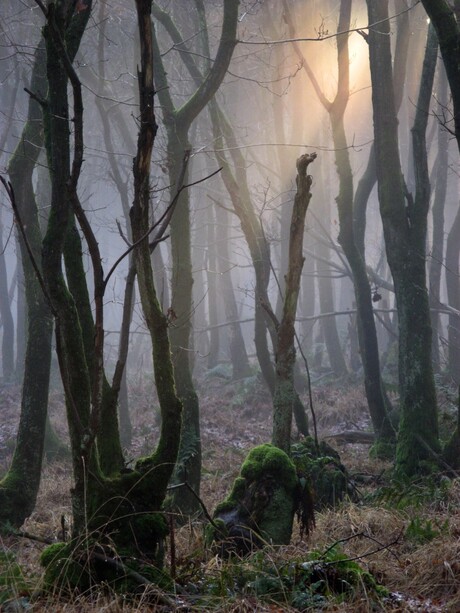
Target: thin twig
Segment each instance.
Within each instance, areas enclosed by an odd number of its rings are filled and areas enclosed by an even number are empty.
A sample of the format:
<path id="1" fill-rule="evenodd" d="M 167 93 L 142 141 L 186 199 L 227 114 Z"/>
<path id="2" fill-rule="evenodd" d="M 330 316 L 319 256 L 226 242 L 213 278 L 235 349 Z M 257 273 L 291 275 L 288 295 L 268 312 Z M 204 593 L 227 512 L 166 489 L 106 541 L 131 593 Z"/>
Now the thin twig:
<path id="1" fill-rule="evenodd" d="M 177 489 L 185 486 L 189 490 L 199 503 L 201 507 L 206 518 L 216 530 L 221 531 L 221 527 L 217 525 L 209 513 L 203 501 L 187 481 L 184 482 L 170 486 L 169 485 L 168 490 Z"/>
<path id="2" fill-rule="evenodd" d="M 336 541 L 329 547 L 323 553 L 320 559 L 324 558 L 336 545 L 347 542 L 355 538 L 359 538 L 363 537 L 373 541 L 379 544 L 379 547 L 373 550 L 368 551 L 363 554 L 339 560 L 334 560 L 322 563 L 326 566 L 360 560 L 365 557 L 369 556 L 384 550 L 388 550 L 399 562 L 398 556 L 389 548 L 398 543 L 404 531 L 403 527 L 395 539 L 389 543 L 385 544 L 379 542 L 378 540 L 364 532 L 361 532 Z"/>
<path id="3" fill-rule="evenodd" d="M 153 231 L 156 228 L 162 223 L 168 213 L 169 213 L 170 209 L 174 207 L 180 194 L 183 190 L 201 183 L 211 178 L 220 172 L 222 168 L 220 168 L 205 177 L 191 183 L 181 186 L 173 200 L 166 210 L 162 217 L 149 228 L 149 230 L 134 243 L 123 253 L 120 256 L 115 262 L 109 271 L 104 282 L 104 291 L 110 278 L 123 259 L 133 251 L 133 249 L 149 236 Z M 154 246 L 160 242 L 161 235 L 158 239 L 159 232 L 153 240 Z M 163 227 L 161 225 L 160 231 Z"/>
<path id="4" fill-rule="evenodd" d="M 327 35 L 320 35 L 315 38 L 309 37 L 293 38 L 289 38 L 278 40 L 252 41 L 238 39 L 236 43 L 247 45 L 276 45 L 297 42 L 320 42 L 339 37 L 339 36 L 356 32 L 360 34 L 365 30 L 370 30 L 381 24 L 394 19 L 410 11 L 421 2 L 417 0 L 413 5 L 407 8 L 402 11 L 391 16 L 363 27 L 349 29 L 347 30 Z"/>

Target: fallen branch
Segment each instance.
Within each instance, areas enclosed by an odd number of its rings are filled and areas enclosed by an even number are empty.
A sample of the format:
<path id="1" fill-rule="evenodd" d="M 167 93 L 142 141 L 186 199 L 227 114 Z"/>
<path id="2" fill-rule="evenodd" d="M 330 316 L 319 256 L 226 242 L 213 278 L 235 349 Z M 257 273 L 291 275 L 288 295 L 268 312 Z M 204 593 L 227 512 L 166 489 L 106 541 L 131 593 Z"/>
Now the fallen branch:
<path id="1" fill-rule="evenodd" d="M 373 432 L 353 431 L 345 431 L 334 435 L 330 435 L 323 438 L 326 439 L 332 439 L 338 442 L 350 443 L 361 444 L 372 444 L 375 440 L 375 435 Z"/>

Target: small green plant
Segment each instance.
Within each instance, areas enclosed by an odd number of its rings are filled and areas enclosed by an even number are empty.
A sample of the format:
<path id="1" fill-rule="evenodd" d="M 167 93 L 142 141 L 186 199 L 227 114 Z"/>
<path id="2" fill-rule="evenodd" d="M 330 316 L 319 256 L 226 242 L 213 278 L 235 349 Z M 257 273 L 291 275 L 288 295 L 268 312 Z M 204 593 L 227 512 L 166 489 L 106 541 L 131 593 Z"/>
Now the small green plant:
<path id="1" fill-rule="evenodd" d="M 279 559 L 275 556 L 270 555 L 270 549 L 260 550 L 244 560 L 235 557 L 228 560 L 214 577 L 205 576 L 200 583 L 200 591 L 204 601 L 207 597 L 222 598 L 254 597 L 261 601 L 277 602 L 281 605 L 290 606 L 300 611 L 319 610 L 330 601 L 340 602 L 363 589 L 368 598 L 377 601 L 387 595 L 387 590 L 378 584 L 372 575 L 355 561 L 348 558 L 337 544 L 325 551 L 316 550 L 301 558 Z"/>
<path id="2" fill-rule="evenodd" d="M 410 522 L 406 530 L 405 535 L 407 539 L 417 544 L 421 545 L 431 541 L 443 534 L 447 534 L 449 525 L 447 520 L 442 523 L 435 521 L 434 522 L 430 519 L 425 520 L 416 515 Z"/>
<path id="3" fill-rule="evenodd" d="M 399 510 L 403 510 L 411 507 L 420 508 L 428 504 L 431 506 L 437 506 L 447 504 L 451 487 L 451 480 L 447 478 L 440 478 L 435 475 L 427 477 L 418 478 L 411 480 L 404 480 L 394 479 L 388 484 L 380 488 L 369 496 L 367 500 L 371 503 L 378 503 Z"/>
<path id="4" fill-rule="evenodd" d="M 13 554 L 4 550 L 0 552 L 0 604 L 2 604 L 8 600 L 15 598 L 28 592 L 27 585 L 21 568 L 17 562 Z"/>

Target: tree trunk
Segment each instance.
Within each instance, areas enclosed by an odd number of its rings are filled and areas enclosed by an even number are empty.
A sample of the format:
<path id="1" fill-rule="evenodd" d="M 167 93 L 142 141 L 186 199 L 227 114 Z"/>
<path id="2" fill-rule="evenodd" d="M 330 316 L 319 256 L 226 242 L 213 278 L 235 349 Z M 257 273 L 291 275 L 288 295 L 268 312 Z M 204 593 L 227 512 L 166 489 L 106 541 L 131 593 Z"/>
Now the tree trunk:
<path id="1" fill-rule="evenodd" d="M 447 0 L 422 0 L 422 3 L 430 19 L 436 30 L 440 49 L 446 71 L 452 97 L 453 107 L 453 114 L 455 137 L 460 151 L 460 47 L 458 42 L 460 31 L 460 26 L 458 20 L 458 9 L 453 9 Z"/>
<path id="2" fill-rule="evenodd" d="M 52 317 L 22 236 L 20 242 L 27 307 L 27 341 L 21 403 L 21 412 L 16 444 L 11 466 L 0 484 L 0 524 L 9 523 L 18 528 L 34 509 L 40 482 L 48 398 L 48 392 L 51 355 Z M 19 143 L 8 165 L 8 170 L 22 224 L 26 231 L 28 243 L 36 263 L 40 266 L 41 235 L 32 181 L 33 170 L 43 143 L 41 107 L 32 97 L 29 101 L 28 117 Z M 42 40 L 36 51 L 30 87 L 32 91 L 46 91 L 46 81 L 45 77 L 46 61 L 44 45 Z"/>
<path id="3" fill-rule="evenodd" d="M 0 220 L 0 314 L 2 322 L 2 367 L 3 381 L 7 383 L 12 382 L 14 378 L 15 370 L 14 350 L 15 346 L 14 339 L 14 324 L 9 296 L 8 285 L 3 239 L 3 225 Z"/>
<path id="4" fill-rule="evenodd" d="M 433 367 L 436 372 L 440 372 L 441 367 L 439 346 L 440 316 L 435 310 L 439 308 L 441 300 L 440 295 L 444 249 L 444 208 L 446 199 L 448 164 L 448 134 L 445 128 L 439 123 L 438 128 L 438 148 L 436 162 L 436 170 L 434 199 L 432 207 L 432 234 L 431 257 L 429 265 L 429 290 L 433 339 L 432 346 Z M 447 96 L 447 80 L 444 68 L 440 67 L 438 74 L 438 86 L 437 90 L 438 112 L 441 117 L 448 103 Z M 449 269 L 446 264 L 446 275 Z"/>
<path id="5" fill-rule="evenodd" d="M 277 331 L 278 337 L 276 352 L 276 368 L 275 391 L 273 399 L 273 422 L 272 443 L 290 455 L 291 424 L 295 397 L 294 376 L 295 352 L 294 340 L 295 334 L 295 322 L 302 269 L 304 260 L 303 253 L 303 242 L 306 212 L 311 198 L 310 188 L 313 180 L 307 173 L 308 165 L 317 157 L 314 153 L 302 155 L 297 161 L 297 192 L 295 196 L 290 227 L 289 254 L 289 265 L 285 280 L 285 295 L 283 309 L 283 315 Z"/>
<path id="6" fill-rule="evenodd" d="M 212 209 L 208 211 L 207 232 L 207 252 L 206 265 L 207 287 L 207 299 L 210 330 L 210 345 L 207 362 L 208 369 L 212 368 L 218 364 L 220 347 L 219 328 L 215 327 L 218 322 L 218 314 L 219 310 L 218 297 L 218 280 L 217 263 L 216 224 Z"/>
<path id="7" fill-rule="evenodd" d="M 369 411 L 378 444 L 373 449 L 374 453 L 387 455 L 389 451 L 386 444 L 395 438 L 393 429 L 388 419 L 381 375 L 377 336 L 372 303 L 371 290 L 364 258 L 364 216 L 361 215 L 360 248 L 356 244 L 353 214 L 353 179 L 348 146 L 344 124 L 344 116 L 349 98 L 349 64 L 348 33 L 337 36 L 337 50 L 338 78 L 337 93 L 333 101 L 329 102 L 321 91 L 308 64 L 303 64 L 320 100 L 327 111 L 330 119 L 334 144 L 335 160 L 339 181 L 339 193 L 336 199 L 340 225 L 338 241 L 342 247 L 351 269 L 357 308 L 358 336 L 364 372 L 364 382 Z M 346 32 L 350 29 L 351 9 L 351 0 L 342 0 L 340 7 L 340 14 L 337 32 Z M 331 338 L 331 332 L 326 333 L 326 343 L 337 342 Z M 337 368 L 343 369 L 343 365 L 330 362 L 335 372 Z"/>
<path id="8" fill-rule="evenodd" d="M 24 373 L 24 368 L 27 338 L 26 334 L 27 324 L 27 308 L 25 286 L 24 268 L 22 261 L 20 241 L 18 236 L 16 243 L 16 247 L 18 255 L 18 261 L 16 271 L 17 304 L 16 307 L 16 356 L 15 377 L 17 382 L 22 384 Z"/>
<path id="9" fill-rule="evenodd" d="M 228 245 L 228 215 L 223 207 L 217 206 L 216 211 L 216 221 L 217 225 L 216 236 L 218 255 L 217 263 L 220 276 L 222 296 L 225 310 L 226 320 L 230 322 L 229 329 L 229 347 L 232 366 L 232 373 L 233 379 L 237 380 L 249 376 L 251 372 L 241 327 L 238 321 L 238 308 L 231 276 L 231 271 L 230 267 L 231 263 Z"/>
<path id="10" fill-rule="evenodd" d="M 192 300 L 192 285 L 190 204 L 188 193 L 182 190 L 177 196 L 178 214 L 173 216 L 170 228 L 173 267 L 171 287 L 171 307 L 175 324 L 170 330 L 177 390 L 184 406 L 181 442 L 176 473 L 176 480 L 185 481 L 199 494 L 201 470 L 201 447 L 198 398 L 193 383 L 190 362 L 191 321 L 193 309 Z M 167 149 L 170 186 L 176 191 L 182 188 L 179 179 L 183 171 L 182 184 L 187 181 L 187 171 L 184 167 L 184 157 L 190 148 L 188 134 L 192 123 L 215 94 L 225 75 L 236 43 L 236 36 L 239 0 L 225 0 L 221 37 L 215 59 L 205 78 L 201 79 L 193 95 L 177 109 L 169 92 L 166 74 L 157 40 L 154 35 L 155 79 L 159 98 L 162 106 L 168 140 Z M 181 511 L 187 514 L 200 510 L 197 498 L 184 486 L 174 491 L 174 497 Z M 164 19 L 166 14 L 155 6 L 155 13 Z"/>
<path id="11" fill-rule="evenodd" d="M 446 247 L 445 275 L 446 283 L 448 304 L 456 310 L 460 310 L 460 299 L 459 280 L 460 270 L 459 266 L 460 248 L 460 208 L 459 206 L 447 238 Z M 457 385 L 460 381 L 460 374 L 459 370 L 460 358 L 460 316 L 455 313 L 449 313 L 448 320 L 448 371 L 453 380 Z"/>
<path id="12" fill-rule="evenodd" d="M 414 203 L 409 193 L 406 208 L 405 189 L 399 158 L 397 124 L 394 101 L 388 17 L 388 0 L 381 0 L 377 3 L 367 0 L 369 23 L 379 23 L 369 31 L 369 47 L 371 71 L 376 161 L 380 209 L 383 225 L 388 262 L 393 276 L 398 312 L 399 334 L 399 379 L 401 410 L 402 415 L 398 438 L 396 468 L 399 473 L 409 476 L 428 469 L 433 460 L 428 448 L 436 452 L 439 448 L 436 399 L 431 358 L 431 333 L 430 316 L 425 274 L 425 247 L 428 206 L 422 170 L 415 167 L 420 176 Z M 422 125 L 414 126 L 414 139 L 418 137 L 417 145 L 420 158 L 419 163 L 423 166 L 423 140 L 424 130 Z"/>

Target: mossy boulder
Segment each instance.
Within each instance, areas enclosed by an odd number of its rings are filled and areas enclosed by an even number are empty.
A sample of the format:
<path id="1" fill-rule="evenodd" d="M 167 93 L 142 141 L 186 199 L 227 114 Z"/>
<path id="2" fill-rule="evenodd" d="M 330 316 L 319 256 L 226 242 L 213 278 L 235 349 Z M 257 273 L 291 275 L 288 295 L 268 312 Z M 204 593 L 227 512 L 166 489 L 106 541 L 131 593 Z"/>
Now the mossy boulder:
<path id="1" fill-rule="evenodd" d="M 269 444 L 264 444 L 251 450 L 244 463 L 228 497 L 216 508 L 213 518 L 214 525 L 209 525 L 207 531 L 207 541 L 217 543 L 219 552 L 225 556 L 232 552 L 244 554 L 267 543 L 278 545 L 290 543 L 294 515 L 298 505 L 298 493 L 299 483 L 293 462 L 283 451 Z"/>
<path id="2" fill-rule="evenodd" d="M 324 441 L 319 441 L 318 447 L 312 437 L 308 437 L 303 441 L 291 446 L 291 457 L 301 481 L 305 480 L 310 484 L 312 492 L 315 510 L 319 510 L 329 507 L 333 507 L 342 500 L 348 491 L 348 480 L 346 470 L 340 460 L 339 454 L 329 445 Z"/>

